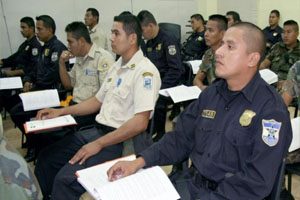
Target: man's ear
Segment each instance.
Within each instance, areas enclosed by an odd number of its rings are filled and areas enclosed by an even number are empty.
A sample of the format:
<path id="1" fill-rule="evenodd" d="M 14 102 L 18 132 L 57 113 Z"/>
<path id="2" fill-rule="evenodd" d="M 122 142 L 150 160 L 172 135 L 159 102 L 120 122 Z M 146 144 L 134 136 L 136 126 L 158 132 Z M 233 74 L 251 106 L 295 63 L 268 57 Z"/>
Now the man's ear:
<path id="1" fill-rule="evenodd" d="M 129 35 L 129 38 L 130 44 L 133 44 L 137 43 L 137 35 L 134 33 L 133 33 Z"/>
<path id="2" fill-rule="evenodd" d="M 252 52 L 254 53 L 250 53 L 248 62 L 248 66 L 250 67 L 254 67 L 258 66 L 261 56 L 260 55 L 258 52 Z"/>

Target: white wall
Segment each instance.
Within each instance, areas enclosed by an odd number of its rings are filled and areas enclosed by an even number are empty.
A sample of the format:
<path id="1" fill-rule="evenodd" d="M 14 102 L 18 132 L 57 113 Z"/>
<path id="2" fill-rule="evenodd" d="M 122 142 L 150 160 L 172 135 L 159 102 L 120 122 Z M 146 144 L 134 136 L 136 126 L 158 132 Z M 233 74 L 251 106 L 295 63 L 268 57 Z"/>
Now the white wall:
<path id="1" fill-rule="evenodd" d="M 182 26 L 182 35 L 191 28 L 184 27 L 189 19 L 190 15 L 197 12 L 197 0 L 153 0 L 149 1 L 141 0 L 116 0 L 112 1 L 98 0 L 1 0 L 3 3 L 4 12 L 0 9 L 0 46 L 1 44 L 0 53 L 0 58 L 5 57 L 11 54 L 9 46 L 9 40 L 12 47 L 12 51 L 15 52 L 20 44 L 25 39 L 20 35 L 19 20 L 25 16 L 30 16 L 34 18 L 39 15 L 47 14 L 53 17 L 57 26 L 56 34 L 60 40 L 66 44 L 66 36 L 64 30 L 65 26 L 69 23 L 76 20 L 83 21 L 85 10 L 89 7 L 96 7 L 100 13 L 100 23 L 109 34 L 113 20 L 113 17 L 125 10 L 131 11 L 136 14 L 143 9 L 147 9 L 152 11 L 158 22 L 171 22 L 183 25 Z M 8 38 L 3 16 L 5 16 L 8 25 L 8 29 L 10 40 Z"/>
<path id="2" fill-rule="evenodd" d="M 273 9 L 278 9 L 282 14 L 281 24 L 288 19 L 295 19 L 300 25 L 300 0 L 289 0 L 288 2 L 280 0 L 153 0 L 149 1 L 143 0 L 115 0 L 111 1 L 99 0 L 0 0 L 3 4 L 3 12 L 0 7 L 0 58 L 5 57 L 11 54 L 9 42 L 12 48 L 13 53 L 24 39 L 19 32 L 19 19 L 25 16 L 29 16 L 33 17 L 43 14 L 47 14 L 53 17 L 57 25 L 57 35 L 60 40 L 66 44 L 66 37 L 64 31 L 65 26 L 69 23 L 75 20 L 83 20 L 85 10 L 89 7 L 94 7 L 98 9 L 100 13 L 100 23 L 109 34 L 114 16 L 125 10 L 131 11 L 136 15 L 141 9 L 146 9 L 151 11 L 157 19 L 158 22 L 173 22 L 181 25 L 182 29 L 182 39 L 186 38 L 185 32 L 190 31 L 190 27 L 185 27 L 191 15 L 197 13 L 201 13 L 206 20 L 209 15 L 217 13 L 224 14 L 229 10 L 235 10 L 240 13 L 242 20 L 255 23 L 262 28 L 268 25 L 268 18 L 269 12 Z M 7 22 L 10 41 L 8 38 L 7 31 L 4 22 L 4 16 Z"/>

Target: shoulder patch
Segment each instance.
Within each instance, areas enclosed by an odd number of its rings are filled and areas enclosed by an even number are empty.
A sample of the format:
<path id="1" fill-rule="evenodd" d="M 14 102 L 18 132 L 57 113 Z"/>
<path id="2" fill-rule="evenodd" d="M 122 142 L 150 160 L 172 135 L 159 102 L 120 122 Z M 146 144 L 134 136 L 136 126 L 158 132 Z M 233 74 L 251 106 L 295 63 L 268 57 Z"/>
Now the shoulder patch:
<path id="1" fill-rule="evenodd" d="M 145 72 L 141 75 L 143 75 L 143 85 L 145 89 L 149 89 L 150 90 L 152 89 L 153 75 L 151 72 Z"/>
<path id="2" fill-rule="evenodd" d="M 53 52 L 51 56 L 51 61 L 54 62 L 58 60 L 58 52 Z"/>
<path id="3" fill-rule="evenodd" d="M 176 53 L 176 49 L 175 45 L 169 45 L 168 48 L 168 53 L 171 55 L 175 55 Z"/>
<path id="4" fill-rule="evenodd" d="M 262 139 L 264 142 L 266 144 L 271 147 L 276 145 L 278 143 L 279 139 L 279 134 L 282 123 L 280 122 L 275 121 L 274 119 L 268 120 L 263 119 L 262 122 Z"/>
<path id="5" fill-rule="evenodd" d="M 32 50 L 32 54 L 33 56 L 37 56 L 38 54 L 38 49 L 37 48 L 33 48 Z"/>

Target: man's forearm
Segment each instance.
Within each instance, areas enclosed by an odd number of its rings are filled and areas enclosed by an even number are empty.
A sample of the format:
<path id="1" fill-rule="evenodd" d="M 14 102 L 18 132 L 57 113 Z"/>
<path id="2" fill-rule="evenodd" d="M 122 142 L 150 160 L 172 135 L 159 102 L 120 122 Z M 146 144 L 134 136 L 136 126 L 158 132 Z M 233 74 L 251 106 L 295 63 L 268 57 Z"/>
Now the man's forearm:
<path id="1" fill-rule="evenodd" d="M 59 72 L 61 81 L 65 89 L 71 89 L 72 87 L 71 80 L 66 68 L 66 66 L 64 62 L 60 62 L 59 65 Z"/>

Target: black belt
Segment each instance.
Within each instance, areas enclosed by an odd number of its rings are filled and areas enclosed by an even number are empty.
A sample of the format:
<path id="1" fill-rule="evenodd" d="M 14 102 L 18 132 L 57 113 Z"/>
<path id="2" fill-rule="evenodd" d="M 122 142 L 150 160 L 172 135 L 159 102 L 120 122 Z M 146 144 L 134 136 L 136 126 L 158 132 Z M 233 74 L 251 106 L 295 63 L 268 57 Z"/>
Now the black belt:
<path id="1" fill-rule="evenodd" d="M 197 187 L 199 187 L 207 189 L 214 191 L 218 187 L 218 183 L 205 177 L 198 172 L 196 172 L 195 177 L 195 183 Z"/>

